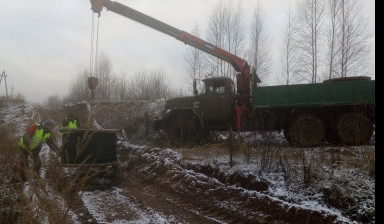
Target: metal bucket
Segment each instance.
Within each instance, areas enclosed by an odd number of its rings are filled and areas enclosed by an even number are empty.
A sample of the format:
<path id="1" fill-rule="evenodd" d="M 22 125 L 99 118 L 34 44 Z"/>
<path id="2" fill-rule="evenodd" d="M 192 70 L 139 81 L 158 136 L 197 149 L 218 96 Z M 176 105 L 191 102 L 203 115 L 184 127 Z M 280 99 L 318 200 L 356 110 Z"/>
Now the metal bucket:
<path id="1" fill-rule="evenodd" d="M 117 162 L 117 154 L 116 150 L 117 146 L 117 130 L 100 130 L 78 129 L 63 129 L 65 128 L 59 130 L 62 134 L 63 143 L 60 152 L 61 162 L 64 164 L 92 164 L 99 165 L 115 163 Z"/>

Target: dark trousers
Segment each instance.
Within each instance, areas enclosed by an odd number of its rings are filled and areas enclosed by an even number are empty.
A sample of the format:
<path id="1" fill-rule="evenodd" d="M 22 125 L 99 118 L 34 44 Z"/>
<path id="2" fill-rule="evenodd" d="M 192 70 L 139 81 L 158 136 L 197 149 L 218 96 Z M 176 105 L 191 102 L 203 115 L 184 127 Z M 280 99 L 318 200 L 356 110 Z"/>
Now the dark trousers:
<path id="1" fill-rule="evenodd" d="M 24 149 L 20 147 L 20 149 L 23 153 L 21 163 L 21 168 L 24 169 L 29 169 L 28 159 L 30 155 L 31 157 L 32 155 L 34 169 L 37 173 L 40 169 L 41 167 L 41 160 L 39 154 L 41 150 L 41 146 L 31 150 L 25 149 Z"/>

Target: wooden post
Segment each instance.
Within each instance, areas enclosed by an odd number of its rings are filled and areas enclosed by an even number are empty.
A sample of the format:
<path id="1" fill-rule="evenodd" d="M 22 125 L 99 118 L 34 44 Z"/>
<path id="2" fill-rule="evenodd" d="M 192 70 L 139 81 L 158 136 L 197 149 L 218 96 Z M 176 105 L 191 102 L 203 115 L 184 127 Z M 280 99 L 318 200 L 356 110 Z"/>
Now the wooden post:
<path id="1" fill-rule="evenodd" d="M 233 167 L 233 156 L 235 149 L 234 151 L 235 146 L 234 135 L 232 125 L 230 128 L 229 134 L 230 148 L 229 146 L 230 154 L 229 152 L 230 156 L 230 167 Z"/>

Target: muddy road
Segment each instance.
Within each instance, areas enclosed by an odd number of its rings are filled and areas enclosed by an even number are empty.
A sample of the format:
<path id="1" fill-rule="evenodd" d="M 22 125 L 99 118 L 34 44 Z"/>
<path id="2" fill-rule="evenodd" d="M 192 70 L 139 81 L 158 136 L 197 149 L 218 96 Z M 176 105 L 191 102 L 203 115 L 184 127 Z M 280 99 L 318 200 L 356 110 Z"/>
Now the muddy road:
<path id="1" fill-rule="evenodd" d="M 268 183 L 246 176 L 238 174 L 232 174 L 231 178 L 224 178 L 224 174 L 210 165 L 202 166 L 192 162 L 183 160 L 182 155 L 170 149 L 153 148 L 145 145 L 138 146 L 123 142 L 119 147 L 119 165 L 118 173 L 109 173 L 95 177 L 89 181 L 86 189 L 78 193 L 76 203 L 71 203 L 71 209 L 76 215 L 78 220 L 82 223 L 186 223 L 194 224 L 209 223 L 326 223 L 346 223 L 350 221 L 335 214 L 314 210 L 305 206 L 295 205 L 283 200 L 270 196 L 265 192 L 268 188 Z"/>

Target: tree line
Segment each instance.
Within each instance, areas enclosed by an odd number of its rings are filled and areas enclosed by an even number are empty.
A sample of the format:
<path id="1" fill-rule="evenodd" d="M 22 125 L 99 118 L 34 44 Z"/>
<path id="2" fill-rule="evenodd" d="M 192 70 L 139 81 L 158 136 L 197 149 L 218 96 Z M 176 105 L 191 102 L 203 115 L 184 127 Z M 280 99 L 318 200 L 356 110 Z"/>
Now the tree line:
<path id="1" fill-rule="evenodd" d="M 370 47 L 370 40 L 373 36 L 369 21 L 364 15 L 362 9 L 364 0 L 297 0 L 294 4 L 290 3 L 285 15 L 283 27 L 272 28 L 280 30 L 280 38 L 272 37 L 268 32 L 264 8 L 259 1 L 253 12 L 250 21 L 245 21 L 244 10 L 241 1 L 225 0 L 220 0 L 212 10 L 209 18 L 206 39 L 211 43 L 234 54 L 246 59 L 255 70 L 262 81 L 274 78 L 279 84 L 286 85 L 302 83 L 316 83 L 331 78 L 367 75 L 367 63 Z M 190 47 L 185 56 L 186 67 L 188 72 L 188 78 L 200 80 L 208 76 L 226 76 L 235 79 L 235 73 L 229 64 Z M 281 46 L 277 54 L 280 58 L 276 60 L 280 69 L 272 75 L 272 66 L 276 66 L 274 62 L 273 46 Z M 199 26 L 195 25 L 192 34 L 200 36 Z"/>

